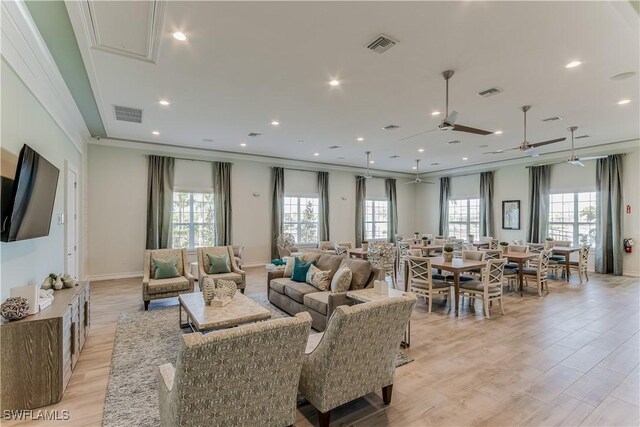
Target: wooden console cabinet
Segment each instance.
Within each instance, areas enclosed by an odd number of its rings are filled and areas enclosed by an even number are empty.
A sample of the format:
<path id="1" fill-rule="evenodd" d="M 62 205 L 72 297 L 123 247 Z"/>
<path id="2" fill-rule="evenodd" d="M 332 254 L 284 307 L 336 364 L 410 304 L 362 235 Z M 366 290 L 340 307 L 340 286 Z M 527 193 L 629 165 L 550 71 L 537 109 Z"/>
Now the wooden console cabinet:
<path id="1" fill-rule="evenodd" d="M 0 325 L 0 410 L 33 409 L 52 404 L 61 400 L 89 332 L 90 320 L 90 282 L 84 282 L 73 288 L 55 291 L 53 303 L 41 312 L 18 321 L 4 322 Z"/>

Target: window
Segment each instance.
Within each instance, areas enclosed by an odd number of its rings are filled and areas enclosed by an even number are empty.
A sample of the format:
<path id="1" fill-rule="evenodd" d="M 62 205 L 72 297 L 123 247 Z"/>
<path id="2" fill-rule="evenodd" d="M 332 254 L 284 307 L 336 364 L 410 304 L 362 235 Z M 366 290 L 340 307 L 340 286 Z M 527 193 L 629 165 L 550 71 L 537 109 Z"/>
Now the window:
<path id="1" fill-rule="evenodd" d="M 283 227 L 284 233 L 289 233 L 295 236 L 296 243 L 318 243 L 319 209 L 319 201 L 318 197 L 284 197 L 284 218 Z"/>
<path id="2" fill-rule="evenodd" d="M 579 193 L 562 193 L 550 195 L 549 216 L 549 236 L 556 240 L 568 240 L 575 244 L 595 244 L 596 226 L 596 192 L 581 192 Z"/>
<path id="3" fill-rule="evenodd" d="M 172 247 L 193 249 L 197 247 L 202 247 L 213 246 L 215 241 L 214 234 L 214 217 L 213 194 L 209 193 L 181 192 L 174 192 L 173 201 L 172 236 Z"/>
<path id="4" fill-rule="evenodd" d="M 386 239 L 388 234 L 387 228 L 388 206 L 388 202 L 385 200 L 366 200 L 365 207 L 366 207 L 365 218 L 365 237 L 367 240 Z"/>
<path id="5" fill-rule="evenodd" d="M 448 236 L 454 236 L 460 239 L 466 239 L 469 234 L 473 234 L 475 236 L 479 236 L 479 199 L 457 199 L 453 200 L 449 200 L 448 213 Z"/>

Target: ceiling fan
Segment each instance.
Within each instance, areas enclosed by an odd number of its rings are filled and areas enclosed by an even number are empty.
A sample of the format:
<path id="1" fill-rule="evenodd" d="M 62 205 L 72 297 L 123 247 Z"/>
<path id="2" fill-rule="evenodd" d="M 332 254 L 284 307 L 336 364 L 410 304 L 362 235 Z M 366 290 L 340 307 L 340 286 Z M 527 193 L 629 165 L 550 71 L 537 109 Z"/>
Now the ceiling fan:
<path id="1" fill-rule="evenodd" d="M 365 152 L 366 156 L 366 173 L 357 180 L 365 179 L 369 179 L 373 178 L 373 176 L 370 172 L 369 166 L 370 164 L 370 157 L 371 151 L 367 151 Z"/>
<path id="2" fill-rule="evenodd" d="M 571 150 L 571 155 L 567 162 L 568 163 L 577 166 L 584 167 L 582 161 L 593 160 L 607 157 L 605 156 L 595 156 L 580 158 L 576 157 L 574 153 L 574 133 L 577 129 L 576 125 L 568 128 L 571 133 L 571 141 L 572 145 Z"/>
<path id="3" fill-rule="evenodd" d="M 445 117 L 437 128 L 432 129 L 400 139 L 401 141 L 413 138 L 420 135 L 437 130 L 446 131 L 456 131 L 470 133 L 480 135 L 488 135 L 494 133 L 492 132 L 457 124 L 456 121 L 458 113 L 455 111 L 449 112 L 449 80 L 454 74 L 454 70 L 447 70 L 442 73 L 446 83 Z"/>
<path id="4" fill-rule="evenodd" d="M 404 184 L 436 184 L 433 182 L 425 181 L 420 178 L 419 173 L 419 167 L 420 159 L 416 159 L 416 176 L 413 180 L 406 183 Z"/>
<path id="5" fill-rule="evenodd" d="M 508 150 L 519 150 L 524 152 L 532 157 L 538 157 L 539 155 L 535 150 L 535 148 L 554 143 L 559 142 L 566 140 L 566 137 L 554 139 L 536 143 L 530 143 L 527 139 L 527 112 L 530 110 L 531 106 L 527 105 L 522 107 L 522 110 L 524 114 L 524 139 L 522 143 L 517 147 Z M 503 152 L 506 150 L 499 150 L 495 151 L 482 153 L 485 154 L 498 154 Z"/>

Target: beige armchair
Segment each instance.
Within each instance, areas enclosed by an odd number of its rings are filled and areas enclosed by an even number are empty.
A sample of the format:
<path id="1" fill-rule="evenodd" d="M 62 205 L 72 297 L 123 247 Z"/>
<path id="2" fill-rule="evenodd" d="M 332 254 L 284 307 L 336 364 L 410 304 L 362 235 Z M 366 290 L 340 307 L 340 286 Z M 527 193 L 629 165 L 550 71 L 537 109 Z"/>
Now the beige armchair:
<path id="1" fill-rule="evenodd" d="M 185 249 L 159 249 L 157 250 L 146 250 L 144 258 L 144 273 L 142 287 L 142 294 L 144 305 L 144 309 L 148 310 L 150 300 L 175 297 L 182 293 L 188 293 L 193 292 L 195 278 L 190 272 Z M 177 256 L 178 261 L 176 266 L 180 276 L 172 278 L 162 279 L 155 279 L 152 263 L 152 258 L 167 260 L 174 256 Z"/>
<path id="2" fill-rule="evenodd" d="M 209 277 L 214 280 L 222 279 L 227 280 L 231 280 L 235 282 L 239 290 L 244 293 L 246 282 L 245 272 L 238 267 L 235 260 L 234 251 L 232 246 L 221 246 L 217 247 L 202 247 L 197 249 L 198 271 L 199 269 L 198 282 L 201 291 L 205 279 Z M 210 265 L 208 254 L 217 255 L 225 254 L 224 253 L 228 254 L 231 272 L 227 273 L 212 274 L 208 273 Z"/>
<path id="3" fill-rule="evenodd" d="M 243 260 L 244 246 L 232 246 L 234 254 L 235 261 L 238 268 L 242 269 Z"/>
<path id="4" fill-rule="evenodd" d="M 299 386 L 300 393 L 318 410 L 320 426 L 329 426 L 331 409 L 382 388 L 384 403 L 390 404 L 394 376 L 396 355 L 416 300 L 414 294 L 406 294 L 400 297 L 392 297 L 379 301 L 360 304 L 353 306 L 338 306 L 329 321 L 323 336 L 316 348 L 305 356 Z"/>
<path id="5" fill-rule="evenodd" d="M 160 417 L 162 426 L 285 426 L 294 424 L 296 416 L 296 392 L 312 317 L 307 313 L 299 313 L 295 317 L 271 320 L 203 334 L 197 333 L 182 335 L 175 368 L 171 363 L 158 367 L 158 384 Z"/>

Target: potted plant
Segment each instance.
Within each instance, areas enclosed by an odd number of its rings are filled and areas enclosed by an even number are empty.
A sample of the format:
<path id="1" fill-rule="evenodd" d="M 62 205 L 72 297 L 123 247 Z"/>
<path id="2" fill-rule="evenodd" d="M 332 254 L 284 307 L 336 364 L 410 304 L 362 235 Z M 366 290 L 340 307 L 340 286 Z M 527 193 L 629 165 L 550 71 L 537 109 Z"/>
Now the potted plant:
<path id="1" fill-rule="evenodd" d="M 62 289 L 63 285 L 63 283 L 59 275 L 52 273 L 49 274 L 49 279 L 51 283 L 53 288 L 56 290 Z"/>
<path id="2" fill-rule="evenodd" d="M 554 239 L 551 237 L 547 237 L 545 240 L 545 249 L 551 249 L 553 247 L 553 243 Z"/>
<path id="3" fill-rule="evenodd" d="M 473 234 L 469 234 L 468 237 L 468 239 L 469 243 L 473 243 L 474 241 L 474 236 Z"/>
<path id="4" fill-rule="evenodd" d="M 428 238 L 425 236 L 422 237 L 422 242 L 423 246 L 427 246 L 428 244 Z"/>
<path id="5" fill-rule="evenodd" d="M 452 245 L 446 244 L 443 248 L 443 258 L 445 262 L 452 262 L 453 258 L 453 251 L 454 249 Z"/>
<path id="6" fill-rule="evenodd" d="M 505 241 L 501 241 L 499 244 L 502 251 L 505 252 L 506 252 L 507 248 L 509 245 L 509 243 Z"/>
<path id="7" fill-rule="evenodd" d="M 362 242 L 362 246 L 363 250 L 368 251 L 368 241 L 364 240 Z"/>

